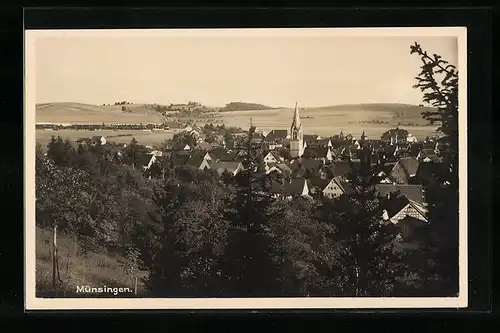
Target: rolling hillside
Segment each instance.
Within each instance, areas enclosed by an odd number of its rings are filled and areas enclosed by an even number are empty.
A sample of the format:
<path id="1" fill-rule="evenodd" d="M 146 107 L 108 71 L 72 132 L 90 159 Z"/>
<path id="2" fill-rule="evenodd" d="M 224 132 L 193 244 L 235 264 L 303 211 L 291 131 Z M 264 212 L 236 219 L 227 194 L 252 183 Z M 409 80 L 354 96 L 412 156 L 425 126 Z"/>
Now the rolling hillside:
<path id="1" fill-rule="evenodd" d="M 415 105 L 394 103 L 366 103 L 364 104 L 349 104 L 329 106 L 310 108 L 305 109 L 306 112 L 358 112 L 360 111 L 372 113 L 374 118 L 379 114 L 392 114 L 392 119 L 406 121 L 414 121 L 417 123 L 427 123 L 422 118 L 421 112 L 433 110 L 431 109 L 433 108 Z"/>
<path id="2" fill-rule="evenodd" d="M 71 124 L 75 123 L 82 124 L 98 124 L 102 123 L 115 124 L 163 123 L 162 117 L 156 112 L 147 108 L 143 105 L 137 104 L 131 104 L 124 106 L 128 109 L 122 112 L 122 105 L 110 105 L 102 106 L 78 103 L 60 102 L 58 103 L 44 103 L 36 105 L 36 123 L 64 123 Z"/>

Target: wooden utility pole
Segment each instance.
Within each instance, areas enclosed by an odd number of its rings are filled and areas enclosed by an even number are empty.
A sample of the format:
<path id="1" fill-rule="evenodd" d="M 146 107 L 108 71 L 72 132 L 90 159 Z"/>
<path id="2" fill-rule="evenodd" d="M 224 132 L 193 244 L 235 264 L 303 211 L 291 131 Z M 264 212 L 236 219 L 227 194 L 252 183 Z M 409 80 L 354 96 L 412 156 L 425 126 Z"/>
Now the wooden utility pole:
<path id="1" fill-rule="evenodd" d="M 53 239 L 52 258 L 52 283 L 54 291 L 56 289 L 57 279 L 57 230 L 57 226 L 58 225 L 54 224 L 53 231 Z"/>
<path id="2" fill-rule="evenodd" d="M 135 276 L 134 283 L 134 295 L 136 295 L 137 297 L 137 294 L 138 280 L 137 276 Z"/>

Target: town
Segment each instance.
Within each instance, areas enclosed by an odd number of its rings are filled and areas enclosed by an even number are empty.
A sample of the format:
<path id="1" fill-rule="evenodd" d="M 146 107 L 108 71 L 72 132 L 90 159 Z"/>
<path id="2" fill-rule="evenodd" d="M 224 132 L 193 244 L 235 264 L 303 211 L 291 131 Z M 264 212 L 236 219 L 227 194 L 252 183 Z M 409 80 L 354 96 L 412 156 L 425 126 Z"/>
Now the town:
<path id="1" fill-rule="evenodd" d="M 428 122 L 441 136 L 413 135 L 418 127 L 401 125 L 402 104 L 392 104 L 392 111 L 378 110 L 384 117 L 370 118 L 371 111 L 340 110 L 334 116 L 330 108 L 303 115 L 298 100 L 293 108 L 268 108 L 262 104 L 260 113 L 250 109 L 260 104 L 232 102 L 219 111 L 222 122 L 213 122 L 205 115 L 213 111 L 199 103 L 142 106 L 124 101 L 83 110 L 83 104 L 44 104 L 40 109 L 72 119 L 72 124 L 40 124 L 38 128 L 46 141 L 36 145 L 35 161 L 37 253 L 37 294 L 41 297 L 85 297 L 74 292 L 82 284 L 128 288 L 132 297 L 448 297 L 458 295 L 458 135 L 457 114 L 458 76 L 453 66 L 442 68 L 439 58 L 430 66 L 428 56 L 417 42 L 409 48 L 424 62 L 418 80 L 426 107 L 417 107 L 412 121 Z M 440 94 L 435 94 L 434 67 L 448 71 Z M 349 115 L 358 120 L 344 133 L 334 120 Z M 234 117 L 248 116 L 248 126 L 229 126 L 227 120 Z M 279 114 L 275 123 L 253 114 Z M 101 115 L 102 125 L 90 124 L 90 115 Z M 366 134 L 375 128 L 382 134 L 377 138 Z M 82 114 L 89 116 L 79 123 L 77 117 Z M 333 131 L 325 136 L 329 123 Z M 313 119 L 316 127 L 307 128 Z"/>
<path id="2" fill-rule="evenodd" d="M 401 228 L 400 248 L 417 250 L 424 240 L 413 236 L 419 234 L 419 228 L 428 227 L 425 188 L 442 169 L 442 152 L 447 150 L 448 141 L 437 138 L 429 138 L 420 142 L 404 129 L 389 129 L 382 138 L 370 139 L 362 132 L 359 137 L 342 133 L 326 138 L 311 134 L 304 134 L 298 107 L 296 105 L 290 130 L 273 130 L 268 133 L 256 131 L 249 142 L 260 158 L 261 163 L 256 168 L 256 177 L 265 177 L 274 173 L 282 175 L 282 182 L 274 181 L 269 189 L 274 197 L 290 200 L 298 196 L 312 200 L 333 199 L 354 190 L 348 177 L 354 170 L 359 169 L 362 161 L 368 161 L 371 170 L 377 170 L 370 175 L 376 184 L 377 194 L 384 199 L 384 218 Z M 165 179 L 165 171 L 170 168 L 185 168 L 209 172 L 221 179 L 235 176 L 247 168 L 245 154 L 249 132 L 238 129 L 229 134 L 223 126 L 206 125 L 202 128 L 187 127 L 160 147 L 144 146 L 132 139 L 130 144 L 117 145 L 109 138 L 98 136 L 77 139 L 77 150 L 90 149 L 106 156 L 115 163 L 127 165 L 142 172 L 146 178 Z"/>

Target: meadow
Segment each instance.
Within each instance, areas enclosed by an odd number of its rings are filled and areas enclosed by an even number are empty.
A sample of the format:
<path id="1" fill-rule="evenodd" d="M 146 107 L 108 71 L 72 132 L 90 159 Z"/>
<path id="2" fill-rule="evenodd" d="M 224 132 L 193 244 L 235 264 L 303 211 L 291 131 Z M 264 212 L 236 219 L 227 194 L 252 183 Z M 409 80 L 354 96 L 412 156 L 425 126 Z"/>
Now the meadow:
<path id="1" fill-rule="evenodd" d="M 401 104 L 358 104 L 356 105 L 341 105 L 300 109 L 304 134 L 314 134 L 322 136 L 332 136 L 341 132 L 359 137 L 364 130 L 368 138 L 377 139 L 390 128 L 401 127 L 419 139 L 435 135 L 436 125 L 430 127 L 422 117 L 421 112 L 429 109 L 421 106 Z M 103 123 L 112 124 L 131 124 L 162 123 L 162 116 L 142 105 L 136 104 L 124 105 L 129 111 L 121 111 L 122 105 L 108 105 L 102 106 L 74 103 L 46 103 L 37 105 L 36 123 L 99 124 Z M 214 118 L 207 119 L 189 118 L 178 118 L 181 122 L 189 119 L 202 126 L 205 122 L 223 123 L 227 126 L 239 127 L 244 129 L 249 127 L 250 121 L 259 129 L 269 131 L 273 129 L 289 129 L 293 118 L 293 108 L 282 108 L 280 109 L 235 111 L 221 112 L 214 114 Z M 141 144 L 154 146 L 173 136 L 174 130 L 166 131 L 114 130 L 92 131 L 62 130 L 52 131 L 36 130 L 36 139 L 45 147 L 52 135 L 58 135 L 64 138 L 74 141 L 80 138 L 101 135 L 117 143 L 129 143 L 133 136 Z M 125 134 L 129 136 L 112 137 Z"/>
<path id="2" fill-rule="evenodd" d="M 399 127 L 405 129 L 420 140 L 428 136 L 434 135 L 437 126 L 430 126 L 422 119 L 420 108 L 415 106 L 404 106 L 397 108 L 390 104 L 388 108 L 369 106 L 341 106 L 300 109 L 301 121 L 305 134 L 314 134 L 322 136 L 332 136 L 341 132 L 359 137 L 364 130 L 367 137 L 373 139 L 380 138 L 383 133 L 391 128 Z M 259 129 L 269 130 L 276 129 L 289 129 L 293 119 L 294 109 L 281 109 L 246 111 L 235 111 L 220 113 L 219 116 L 227 126 L 233 126 L 245 128 L 249 126 L 250 121 Z M 405 125 L 410 123 L 414 125 Z"/>
<path id="3" fill-rule="evenodd" d="M 56 123 L 79 124 L 99 124 L 103 123 L 110 124 L 142 124 L 152 123 L 159 124 L 163 122 L 163 117 L 153 110 L 147 109 L 144 105 L 136 104 L 125 105 L 128 111 L 122 111 L 122 105 L 108 105 L 102 106 L 78 103 L 70 103 L 63 102 L 59 103 L 44 103 L 36 105 L 36 123 Z"/>
<path id="4" fill-rule="evenodd" d="M 64 297 L 72 297 L 77 296 L 76 291 L 76 286 L 101 286 L 105 285 L 109 287 L 128 287 L 133 290 L 134 282 L 134 278 L 127 275 L 123 259 L 117 256 L 113 256 L 106 253 L 96 253 L 90 252 L 86 254 L 81 254 L 79 245 L 70 238 L 62 233 L 60 233 L 57 238 L 59 262 L 59 273 L 63 286 L 62 291 Z M 52 231 L 36 227 L 36 283 L 37 297 L 54 297 L 51 293 L 52 289 L 52 256 L 51 252 L 52 236 Z M 138 294 L 144 293 L 144 284 L 142 279 L 146 277 L 147 272 L 141 271 L 137 273 L 138 279 Z"/>
<path id="5" fill-rule="evenodd" d="M 162 143 L 166 140 L 172 138 L 175 132 L 174 130 L 157 131 L 127 130 L 100 130 L 96 131 L 82 130 L 55 130 L 52 131 L 36 129 L 36 141 L 40 143 L 45 148 L 52 136 L 59 136 L 64 139 L 68 139 L 72 141 L 76 141 L 80 138 L 89 138 L 93 136 L 104 136 L 108 141 L 112 141 L 119 144 L 128 143 L 134 138 L 141 144 L 154 146 Z"/>

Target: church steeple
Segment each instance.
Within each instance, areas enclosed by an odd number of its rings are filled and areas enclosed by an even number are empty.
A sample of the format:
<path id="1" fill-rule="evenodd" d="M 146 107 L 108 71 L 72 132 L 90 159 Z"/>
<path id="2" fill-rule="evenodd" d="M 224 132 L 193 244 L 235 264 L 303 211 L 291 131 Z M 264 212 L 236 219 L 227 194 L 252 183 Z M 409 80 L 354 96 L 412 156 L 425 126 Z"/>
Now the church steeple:
<path id="1" fill-rule="evenodd" d="M 298 107 L 298 103 L 296 102 L 295 110 L 292 124 L 292 128 L 294 127 L 298 129 L 301 125 L 300 120 L 299 110 Z"/>
<path id="2" fill-rule="evenodd" d="M 297 101 L 296 104 L 292 124 L 290 130 L 290 153 L 292 157 L 298 157 L 302 156 L 304 148 L 303 141 L 303 137 L 302 126 L 300 120 L 300 116 Z"/>

